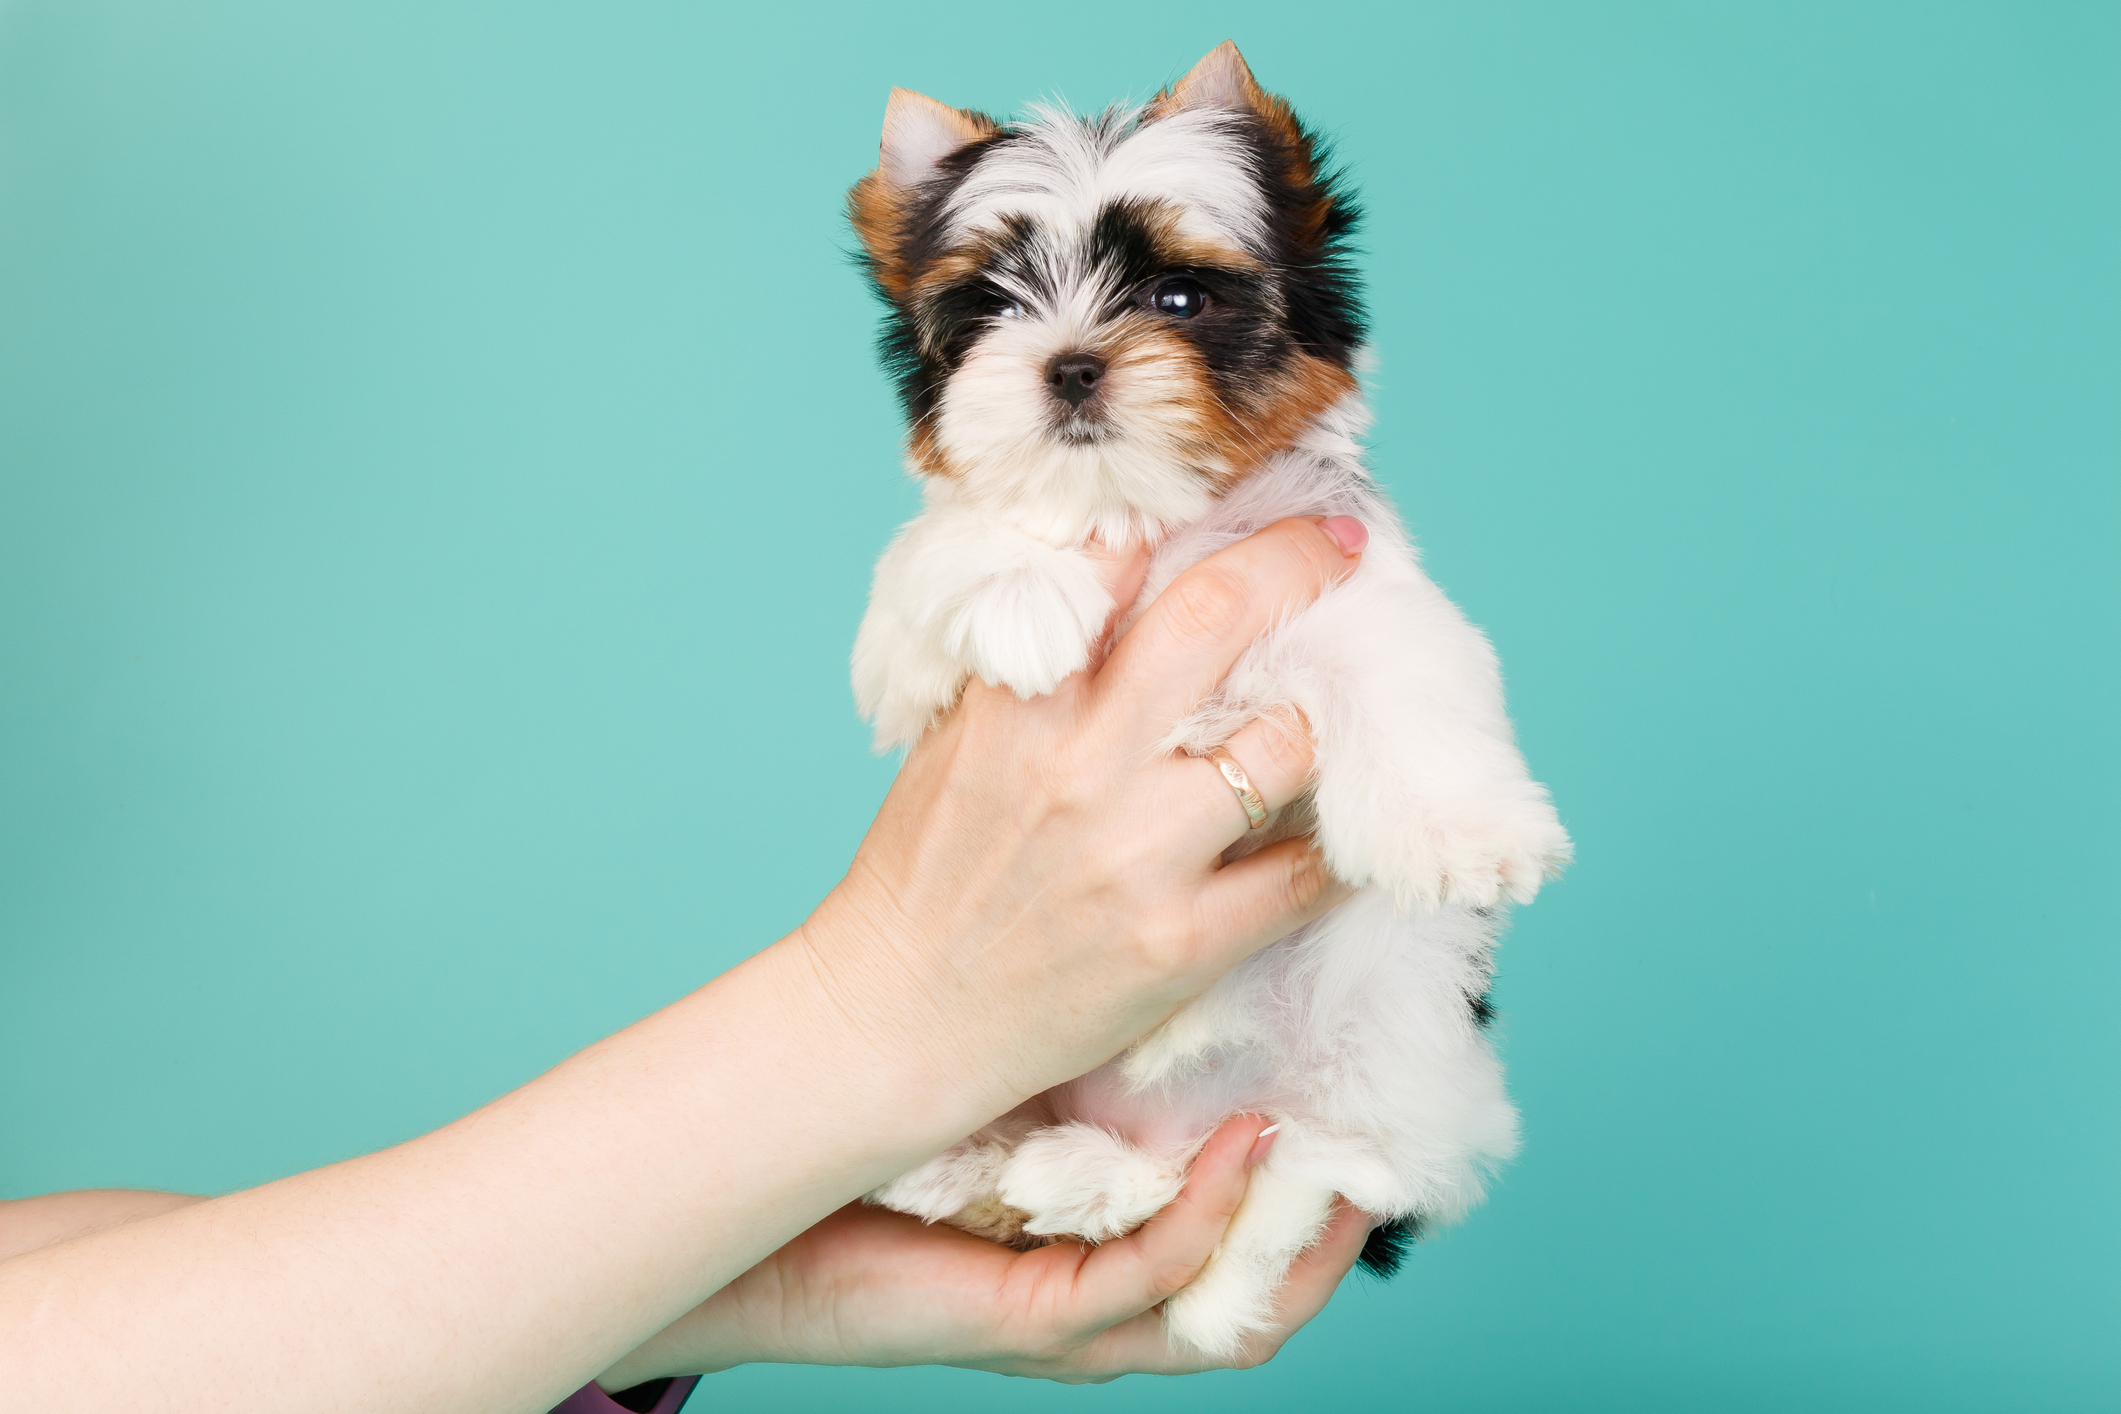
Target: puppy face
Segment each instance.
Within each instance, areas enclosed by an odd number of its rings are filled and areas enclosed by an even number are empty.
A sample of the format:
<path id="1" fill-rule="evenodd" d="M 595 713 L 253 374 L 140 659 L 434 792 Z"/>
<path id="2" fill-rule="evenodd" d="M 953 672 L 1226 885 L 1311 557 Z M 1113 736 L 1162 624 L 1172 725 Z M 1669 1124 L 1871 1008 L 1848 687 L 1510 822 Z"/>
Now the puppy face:
<path id="1" fill-rule="evenodd" d="M 1357 291 L 1343 244 L 1357 216 L 1319 167 L 1316 145 L 1283 102 L 1260 91 L 1234 47 L 1226 43 L 1144 108 L 1087 119 L 1043 109 L 1016 127 L 895 89 L 887 113 L 878 169 L 856 186 L 849 201 L 870 274 L 889 311 L 882 344 L 906 409 L 914 464 L 972 497 L 1051 507 L 1055 516 L 1123 535 L 1195 516 L 1208 498 L 1295 438 L 1312 418 L 1354 389 L 1350 365 L 1362 333 Z"/>

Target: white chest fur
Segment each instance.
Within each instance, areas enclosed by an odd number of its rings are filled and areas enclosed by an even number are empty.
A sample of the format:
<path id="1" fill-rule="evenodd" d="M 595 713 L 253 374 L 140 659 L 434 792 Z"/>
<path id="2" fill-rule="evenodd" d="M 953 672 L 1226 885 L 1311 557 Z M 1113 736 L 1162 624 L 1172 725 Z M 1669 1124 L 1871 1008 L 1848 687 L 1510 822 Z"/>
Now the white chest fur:
<path id="1" fill-rule="evenodd" d="M 1274 1287 L 1343 1195 L 1379 1219 L 1455 1220 L 1481 1198 L 1484 1175 L 1516 1149 L 1516 1119 L 1481 1021 L 1493 946 L 1506 902 L 1525 902 L 1570 855 L 1568 839 L 1516 747 L 1490 645 L 1421 572 L 1402 526 L 1362 469 L 1354 439 L 1360 410 L 1340 408 L 1165 540 L 1153 558 L 1144 605 L 1183 569 L 1261 527 L 1293 514 L 1351 514 L 1372 535 L 1359 571 L 1247 650 L 1217 696 L 1171 729 L 1171 749 L 1200 751 L 1264 712 L 1300 711 L 1317 741 L 1313 790 L 1273 825 L 1275 835 L 1314 829 L 1333 871 L 1364 889 L 1324 918 L 1250 959 L 1121 1058 L 1004 1118 L 871 1196 L 875 1202 L 1007 1241 L 1111 1237 L 1132 1229 L 1174 1196 L 1190 1158 L 1221 1119 L 1240 1111 L 1271 1115 L 1284 1125 L 1214 1263 L 1165 1307 L 1172 1334 L 1212 1354 L 1226 1354 L 1270 1316 Z M 881 562 L 855 654 L 856 691 L 884 746 L 908 743 L 951 704 L 972 672 L 1034 696 L 1081 667 L 1112 606 L 1084 558 L 1036 520 L 944 495 L 904 531 Z"/>

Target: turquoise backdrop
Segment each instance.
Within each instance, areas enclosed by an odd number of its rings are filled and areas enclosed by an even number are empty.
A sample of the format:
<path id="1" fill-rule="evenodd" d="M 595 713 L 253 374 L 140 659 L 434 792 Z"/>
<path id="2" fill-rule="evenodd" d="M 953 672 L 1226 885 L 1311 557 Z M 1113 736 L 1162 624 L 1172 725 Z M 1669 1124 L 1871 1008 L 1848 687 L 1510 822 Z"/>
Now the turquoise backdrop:
<path id="1" fill-rule="evenodd" d="M 2121 10 L 2110 4 L 1132 4 L 883 6 L 0 0 L 0 1194 L 102 1184 L 224 1191 L 398 1141 L 468 1110 L 725 968 L 798 921 L 841 870 L 890 776 L 854 717 L 843 669 L 874 555 L 915 505 L 839 208 L 869 161 L 890 84 L 1000 111 L 1049 91 L 1085 107 L 1150 92 L 1227 35 L 1337 143 L 1364 191 L 1377 342 L 1375 464 L 1425 543 L 1432 572 L 1500 645 L 1526 747 L 1579 843 L 1580 863 L 1515 924 L 1497 990 L 1529 1142 L 1488 1206 L 1385 1286 L 1360 1280 L 1263 1371 L 1072 1390 L 961 1372 L 749 1369 L 714 1378 L 696 1409 L 2103 1411 L 2121 1408 L 2121 974 L 2115 924 L 2117 516 L 2121 478 Z"/>

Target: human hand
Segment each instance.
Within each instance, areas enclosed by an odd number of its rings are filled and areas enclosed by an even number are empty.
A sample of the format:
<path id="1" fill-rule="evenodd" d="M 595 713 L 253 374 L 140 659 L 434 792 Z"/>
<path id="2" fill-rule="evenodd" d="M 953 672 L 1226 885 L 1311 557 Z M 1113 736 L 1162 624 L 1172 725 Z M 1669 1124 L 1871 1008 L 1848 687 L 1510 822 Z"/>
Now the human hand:
<path id="1" fill-rule="evenodd" d="M 1369 1226 L 1364 1214 L 1343 1204 L 1320 1243 L 1299 1260 L 1281 1290 L 1278 1320 L 1225 1361 L 1213 1360 L 1167 1339 L 1157 1306 L 1201 1271 L 1243 1198 L 1263 1120 L 1241 1115 L 1223 1124 L 1200 1153 L 1180 1197 L 1136 1233 L 1095 1247 L 1070 1243 L 1019 1252 L 949 1228 L 856 1202 L 836 1212 L 725 1287 L 598 1379 L 609 1390 L 669 1375 L 706 1373 L 752 1362 L 878 1366 L 944 1364 L 1071 1383 L 1102 1382 L 1129 1373 L 1175 1374 L 1261 1364 L 1322 1308 L 1359 1253 Z"/>
<path id="2" fill-rule="evenodd" d="M 1090 1070 L 1138 1038 L 1243 958 L 1343 899 L 1309 840 L 1286 840 L 1224 867 L 1220 856 L 1248 827 L 1242 811 L 1214 764 L 1157 749 L 1172 725 L 1205 700 L 1256 636 L 1354 569 L 1367 533 L 1349 517 L 1284 520 L 1214 555 L 1175 579 L 1120 642 L 1049 695 L 1029 700 L 973 680 L 958 707 L 914 747 L 846 878 L 789 941 L 810 951 L 817 988 L 838 1009 L 831 1021 L 920 1069 L 898 1091 L 945 1097 L 976 1123 L 1044 1089 Z M 1271 809 L 1287 803 L 1303 789 L 1312 762 L 1309 738 L 1283 723 L 1259 720 L 1228 744 Z M 1105 559 L 1115 603 L 1128 605 L 1141 585 L 1145 553 Z"/>
<path id="3" fill-rule="evenodd" d="M 0 1266 L 0 1330 L 0 1386 L 39 1407 L 100 1407 L 151 1383 L 171 1408 L 278 1409 L 318 1388 L 348 1389 L 377 1414 L 448 1408 L 545 1408 L 723 1288 L 770 1281 L 810 1292 L 805 1252 L 841 1253 L 841 1270 L 867 1275 L 818 1308 L 875 1315 L 868 1357 L 953 1361 L 1084 1378 L 1185 1364 L 1151 1342 L 1143 1312 L 1188 1269 L 1160 1255 L 1176 1216 L 1122 1244 L 1017 1255 L 881 1214 L 829 1215 L 1036 1092 L 1095 1067 L 1247 954 L 1335 903 L 1339 893 L 1301 841 L 1217 868 L 1245 819 L 1214 766 L 1157 751 L 1169 726 L 1200 702 L 1257 634 L 1355 565 L 1324 524 L 1302 519 L 1273 526 L 1175 580 L 1107 660 L 1030 703 L 975 684 L 957 710 L 913 751 L 847 879 L 796 934 L 462 1120 L 400 1146 L 18 1255 Z M 1310 766 L 1303 736 L 1255 725 L 1230 744 L 1271 805 L 1293 797 Z M 997 1307 L 984 1316 L 961 1303 L 947 1324 L 873 1294 L 911 1271 Z M 1289 1294 L 1290 1326 L 1314 1309 L 1351 1254 L 1360 1223 L 1346 1219 Z M 1139 556 L 1109 563 L 1123 603 L 1142 574 Z M 1213 1247 L 1196 1234 L 1191 1267 Z"/>

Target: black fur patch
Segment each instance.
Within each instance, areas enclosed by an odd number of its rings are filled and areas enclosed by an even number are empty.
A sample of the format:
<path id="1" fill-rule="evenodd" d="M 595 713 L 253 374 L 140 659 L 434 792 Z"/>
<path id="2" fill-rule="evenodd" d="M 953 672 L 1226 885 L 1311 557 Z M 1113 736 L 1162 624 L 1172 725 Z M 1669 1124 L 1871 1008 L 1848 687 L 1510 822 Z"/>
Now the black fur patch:
<path id="1" fill-rule="evenodd" d="M 1169 327 L 1200 350 L 1208 373 L 1225 403 L 1242 403 L 1292 351 L 1295 345 L 1277 318 L 1280 304 L 1270 278 L 1254 270 L 1203 263 L 1166 248 L 1159 239 L 1155 203 L 1126 201 L 1110 203 L 1100 212 L 1091 234 L 1088 254 L 1093 266 L 1105 274 L 1115 292 L 1115 310 L 1136 305 L 1163 278 L 1180 274 L 1196 280 L 1209 294 L 1206 310 L 1194 318 L 1167 322 Z"/>
<path id="2" fill-rule="evenodd" d="M 887 313 L 878 337 L 878 358 L 895 383 L 908 424 L 920 421 L 932 411 L 943 381 L 956 366 L 928 356 L 912 304 L 891 297 L 879 275 L 884 259 L 875 252 L 857 249 L 852 256 Z M 891 263 L 908 270 L 923 268 L 946 252 L 947 223 L 945 216 L 948 200 L 986 153 L 1017 138 L 1012 130 L 998 127 L 995 133 L 949 153 L 938 162 L 935 174 L 908 204 L 892 237 Z"/>
<path id="3" fill-rule="evenodd" d="M 1330 148 L 1312 132 L 1298 125 L 1300 144 L 1291 144 L 1261 120 L 1245 124 L 1254 173 L 1266 198 L 1270 248 L 1268 254 L 1287 303 L 1287 330 L 1306 351 L 1346 370 L 1367 332 L 1359 275 L 1351 261 L 1350 241 L 1362 218 L 1361 209 L 1346 192 L 1346 174 L 1331 166 Z M 1314 174 L 1309 181 L 1291 181 L 1290 172 L 1307 168 Z"/>
<path id="4" fill-rule="evenodd" d="M 1373 1274 L 1383 1278 L 1391 1278 L 1403 1264 L 1414 1242 L 1419 1240 L 1423 1223 L 1419 1215 L 1384 1223 L 1369 1233 L 1358 1261 L 1361 1266 Z"/>
<path id="5" fill-rule="evenodd" d="M 1157 276 L 1183 274 L 1198 280 L 1211 297 L 1208 311 L 1175 327 L 1200 349 L 1219 396 L 1239 405 L 1295 347 L 1346 370 L 1365 334 L 1359 278 L 1349 259 L 1348 241 L 1361 217 L 1317 137 L 1300 127 L 1295 143 L 1260 119 L 1243 124 L 1250 168 L 1264 196 L 1267 224 L 1266 272 L 1205 267 L 1158 248 L 1152 203 L 1118 202 L 1100 212 L 1089 241 L 1091 261 L 1113 279 L 1116 298 L 1126 301 Z M 887 309 L 878 345 L 881 362 L 894 380 L 909 425 L 931 416 L 946 382 L 994 313 L 997 290 L 984 280 L 970 280 L 915 301 L 891 297 L 877 277 L 882 258 L 870 251 L 855 255 Z M 999 126 L 993 134 L 950 153 L 903 211 L 888 261 L 899 270 L 918 272 L 951 252 L 946 211 L 951 197 L 979 162 L 1027 138 L 1023 131 Z M 1027 256 L 1035 235 L 1028 222 L 1017 222 L 984 242 L 978 258 L 987 273 L 1035 290 L 1041 267 Z M 1115 132 L 1122 115 L 1117 108 L 1085 121 L 1102 133 Z M 1299 181 L 1297 171 L 1317 174 Z"/>
<path id="6" fill-rule="evenodd" d="M 1486 1030 L 1492 1025 L 1497 1015 L 1488 993 L 1483 993 L 1477 996 L 1469 996 L 1467 1000 L 1470 1013 L 1476 1026 Z"/>

